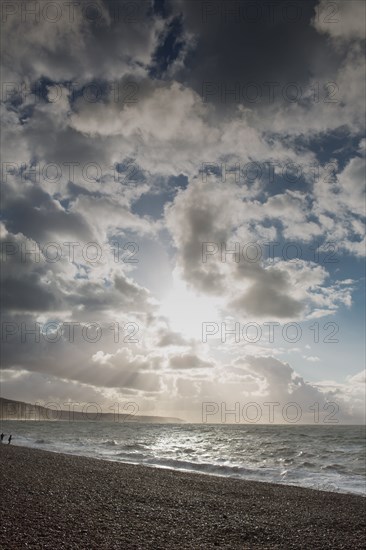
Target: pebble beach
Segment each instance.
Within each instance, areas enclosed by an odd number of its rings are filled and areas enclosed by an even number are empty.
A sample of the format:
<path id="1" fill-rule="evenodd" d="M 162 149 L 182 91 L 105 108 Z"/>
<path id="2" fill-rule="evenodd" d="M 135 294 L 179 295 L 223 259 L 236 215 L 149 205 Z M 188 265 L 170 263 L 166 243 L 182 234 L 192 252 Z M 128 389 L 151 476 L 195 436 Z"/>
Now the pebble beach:
<path id="1" fill-rule="evenodd" d="M 165 549 L 339 549 L 364 549 L 366 530 L 365 497 L 319 491 L 302 488 L 189 473 L 119 463 L 3 444 L 0 448 L 1 474 L 1 524 L 0 547 L 6 549 Z"/>

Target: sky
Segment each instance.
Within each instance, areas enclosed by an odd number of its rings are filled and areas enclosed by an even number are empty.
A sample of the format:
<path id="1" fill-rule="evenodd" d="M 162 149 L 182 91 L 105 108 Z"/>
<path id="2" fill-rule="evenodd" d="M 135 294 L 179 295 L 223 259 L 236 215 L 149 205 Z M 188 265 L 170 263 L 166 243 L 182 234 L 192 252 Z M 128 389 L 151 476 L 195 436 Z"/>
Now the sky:
<path id="1" fill-rule="evenodd" d="M 1 233 L 2 249 L 2 396 L 53 407 L 72 403 L 78 411 L 92 402 L 99 410 L 130 406 L 141 414 L 177 416 L 188 421 L 313 423 L 361 423 L 365 412 L 365 132 L 365 5 L 362 1 L 332 2 L 325 0 L 280 2 L 162 0 L 134 2 L 95 0 L 91 2 L 2 2 L 2 170 Z"/>

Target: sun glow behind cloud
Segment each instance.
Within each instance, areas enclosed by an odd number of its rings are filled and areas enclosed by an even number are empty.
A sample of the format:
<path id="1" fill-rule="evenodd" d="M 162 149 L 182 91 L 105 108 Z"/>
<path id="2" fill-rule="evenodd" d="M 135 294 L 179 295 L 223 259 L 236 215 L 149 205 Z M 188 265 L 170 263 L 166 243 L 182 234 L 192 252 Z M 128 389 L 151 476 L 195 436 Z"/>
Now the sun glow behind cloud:
<path id="1" fill-rule="evenodd" d="M 172 329 L 181 333 L 187 338 L 191 338 L 200 339 L 202 332 L 202 322 L 218 322 L 220 317 L 218 300 L 200 295 L 190 290 L 184 282 L 180 278 L 176 276 L 172 288 L 166 295 L 162 301 L 161 306 L 161 313 L 168 318 Z"/>

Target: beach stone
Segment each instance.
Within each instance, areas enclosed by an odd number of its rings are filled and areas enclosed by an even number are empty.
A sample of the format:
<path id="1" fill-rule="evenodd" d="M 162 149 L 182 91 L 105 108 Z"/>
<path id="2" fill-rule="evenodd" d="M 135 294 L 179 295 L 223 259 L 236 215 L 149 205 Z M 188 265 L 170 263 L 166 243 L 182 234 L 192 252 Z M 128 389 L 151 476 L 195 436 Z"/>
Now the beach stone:
<path id="1" fill-rule="evenodd" d="M 288 486 L 238 480 L 109 462 L 13 446 L 3 446 L 0 450 L 1 473 L 0 526 L 0 547 L 5 549 L 38 548 L 74 550 L 185 549 L 189 550 L 217 548 L 236 550 L 278 549 L 287 550 L 312 550 L 363 549 L 366 531 L 365 514 L 365 498 L 357 496 Z"/>

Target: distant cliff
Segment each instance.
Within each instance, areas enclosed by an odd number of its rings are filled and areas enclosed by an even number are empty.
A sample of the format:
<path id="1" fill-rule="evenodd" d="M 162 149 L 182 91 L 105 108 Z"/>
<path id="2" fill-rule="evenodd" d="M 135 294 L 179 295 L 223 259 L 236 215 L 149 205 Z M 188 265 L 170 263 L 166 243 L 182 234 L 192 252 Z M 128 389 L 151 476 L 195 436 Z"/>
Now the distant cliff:
<path id="1" fill-rule="evenodd" d="M 125 413 L 121 412 L 118 414 L 113 412 L 109 413 L 98 412 L 92 404 L 84 411 L 79 411 L 73 410 L 71 406 L 69 410 L 63 410 L 56 407 L 53 409 L 34 404 L 27 403 L 8 399 L 0 397 L 0 420 L 22 420 L 45 421 L 55 421 L 59 420 L 68 421 L 94 421 L 117 422 L 160 423 L 158 424 L 169 423 L 184 423 L 185 421 L 180 418 L 157 416 L 133 415 L 131 411 L 127 408 Z"/>

